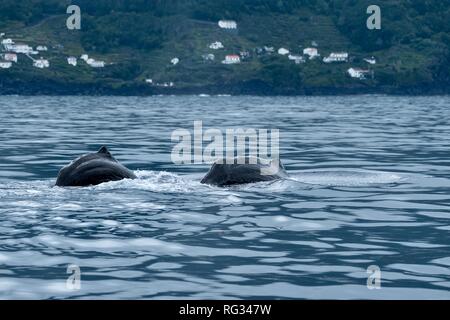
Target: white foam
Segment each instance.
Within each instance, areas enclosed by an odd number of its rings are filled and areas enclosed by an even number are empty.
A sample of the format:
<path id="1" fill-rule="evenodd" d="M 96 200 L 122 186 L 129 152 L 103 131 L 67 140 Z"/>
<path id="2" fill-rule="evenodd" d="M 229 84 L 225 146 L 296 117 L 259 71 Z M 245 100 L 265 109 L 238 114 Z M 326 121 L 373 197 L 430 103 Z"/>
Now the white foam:
<path id="1" fill-rule="evenodd" d="M 159 172 L 153 171 L 136 171 L 135 173 L 138 178 L 133 180 L 129 179 L 119 181 L 104 183 L 90 188 L 101 190 L 124 189 L 137 189 L 146 191 L 161 192 L 191 192 L 197 190 L 199 186 L 202 186 L 199 181 L 190 180 L 175 174 L 163 171 Z"/>
<path id="2" fill-rule="evenodd" d="M 364 186 L 376 184 L 387 184 L 398 183 L 404 180 L 406 178 L 399 174 L 387 172 L 383 172 L 359 170 L 346 170 L 323 170 L 305 171 L 299 172 L 294 175 L 290 175 L 292 180 L 307 184 L 329 186 Z"/>

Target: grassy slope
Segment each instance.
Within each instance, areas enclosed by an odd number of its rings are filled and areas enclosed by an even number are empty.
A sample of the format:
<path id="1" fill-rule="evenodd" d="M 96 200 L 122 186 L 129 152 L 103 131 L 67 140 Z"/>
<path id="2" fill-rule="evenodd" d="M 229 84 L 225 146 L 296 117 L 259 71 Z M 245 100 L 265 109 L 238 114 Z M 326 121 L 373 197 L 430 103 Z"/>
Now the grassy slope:
<path id="1" fill-rule="evenodd" d="M 51 49 L 41 55 L 50 60 L 51 68 L 44 70 L 33 68 L 30 60 L 21 54 L 19 64 L 12 69 L 0 71 L 11 79 L 41 81 L 53 81 L 70 84 L 94 84 L 115 88 L 126 85 L 142 85 L 145 78 L 151 78 L 159 82 L 174 81 L 177 88 L 191 88 L 215 85 L 219 87 L 257 79 L 270 85 L 294 91 L 303 87 L 310 88 L 334 87 L 341 88 L 387 85 L 403 86 L 432 80 L 427 67 L 432 63 L 433 48 L 425 45 L 422 51 L 414 50 L 408 45 L 398 45 L 380 52 L 362 52 L 361 48 L 353 45 L 336 27 L 330 17 L 315 15 L 306 9 L 288 15 L 276 14 L 261 16 L 241 16 L 238 33 L 221 30 L 215 23 L 189 19 L 182 15 L 164 17 L 161 21 L 167 39 L 162 48 L 150 51 L 137 50 L 124 47 L 115 48 L 108 54 L 88 52 L 92 57 L 116 64 L 140 64 L 139 70 L 130 77 L 120 80 L 121 74 L 111 74 L 109 65 L 106 69 L 92 69 L 79 60 L 79 66 L 75 68 L 67 64 L 66 57 L 70 55 L 80 56 L 85 51 L 81 45 L 80 32 L 66 30 L 65 25 L 66 16 L 54 16 L 32 26 L 20 28 L 16 25 L 4 31 L 18 42 L 23 41 L 35 46 L 39 44 L 46 44 L 49 48 L 57 44 L 61 44 L 65 47 L 60 50 Z M 330 51 L 348 50 L 355 59 L 350 64 L 324 64 L 318 61 L 309 61 L 305 64 L 297 65 L 285 58 L 276 54 L 266 57 L 254 57 L 239 65 L 224 65 L 220 63 L 225 55 L 264 46 L 285 47 L 296 53 L 300 53 L 303 47 L 309 46 L 314 39 L 319 45 L 320 54 L 325 57 Z M 375 71 L 375 79 L 362 82 L 348 77 L 345 72 L 351 66 L 367 68 L 367 64 L 361 59 L 374 54 L 378 59 L 379 63 L 371 68 Z M 215 41 L 221 41 L 226 47 L 221 50 L 210 50 L 207 45 Z M 203 62 L 201 56 L 206 53 L 215 53 L 216 62 Z M 169 61 L 174 57 L 181 59 L 180 65 L 172 66 Z"/>

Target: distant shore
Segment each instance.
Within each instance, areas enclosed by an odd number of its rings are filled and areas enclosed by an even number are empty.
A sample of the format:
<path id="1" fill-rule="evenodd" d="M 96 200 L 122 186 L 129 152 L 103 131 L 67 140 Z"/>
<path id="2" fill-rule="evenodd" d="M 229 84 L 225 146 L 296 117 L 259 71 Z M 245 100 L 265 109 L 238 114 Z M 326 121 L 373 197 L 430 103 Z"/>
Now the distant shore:
<path id="1" fill-rule="evenodd" d="M 408 95 L 441 95 L 450 94 L 450 87 L 446 86 L 437 86 L 433 84 L 424 84 L 407 87 L 394 87 L 390 86 L 374 87 L 362 86 L 334 87 L 302 87 L 297 89 L 274 87 L 267 84 L 261 81 L 256 80 L 231 84 L 204 86 L 198 86 L 178 88 L 177 87 L 169 88 L 150 87 L 144 84 L 125 84 L 119 87 L 114 88 L 109 86 L 96 84 L 62 84 L 58 82 L 46 81 L 32 82 L 10 81 L 6 83 L 0 80 L 0 95 L 75 95 L 83 95 L 98 96 L 102 95 L 121 96 L 141 96 L 164 95 L 197 95 L 201 94 L 218 95 L 230 95 L 283 96 L 340 95 L 377 94 Z"/>

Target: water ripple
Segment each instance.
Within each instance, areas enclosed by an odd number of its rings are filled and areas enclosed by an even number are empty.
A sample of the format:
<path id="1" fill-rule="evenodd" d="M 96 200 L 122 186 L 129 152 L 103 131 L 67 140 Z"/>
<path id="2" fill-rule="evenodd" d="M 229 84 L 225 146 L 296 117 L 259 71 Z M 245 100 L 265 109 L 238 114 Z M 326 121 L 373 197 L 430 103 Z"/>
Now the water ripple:
<path id="1" fill-rule="evenodd" d="M 450 222 L 450 162 L 447 151 L 450 144 L 450 97 L 399 97 L 377 96 L 335 97 L 138 97 L 16 97 L 1 97 L 0 143 L 0 298 L 33 299 L 37 298 L 208 299 L 272 298 L 351 299 L 450 299 Z M 205 128 L 278 128 L 281 133 L 281 157 L 291 176 L 288 180 L 224 188 L 200 185 L 200 180 L 208 165 L 175 165 L 170 161 L 172 131 L 179 128 L 192 130 L 194 120 L 202 120 Z M 136 172 L 138 179 L 107 183 L 89 188 L 61 188 L 53 186 L 58 170 L 77 156 L 97 149 L 101 145 L 108 145 L 116 158 Z M 81 268 L 81 290 L 73 291 L 66 287 L 67 267 L 71 263 Z M 367 285 L 367 268 L 373 264 L 381 267 L 382 290 L 368 290 Z"/>

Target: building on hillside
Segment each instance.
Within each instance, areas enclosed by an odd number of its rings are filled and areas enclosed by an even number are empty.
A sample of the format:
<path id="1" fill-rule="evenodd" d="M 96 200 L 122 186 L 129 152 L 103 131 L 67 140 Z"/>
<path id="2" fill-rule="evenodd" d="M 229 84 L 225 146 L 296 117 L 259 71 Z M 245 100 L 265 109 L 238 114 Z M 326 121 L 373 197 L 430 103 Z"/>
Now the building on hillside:
<path id="1" fill-rule="evenodd" d="M 305 55 L 309 56 L 310 61 L 311 60 L 315 58 L 320 56 L 317 48 L 305 48 L 303 51 L 303 55 Z"/>
<path id="2" fill-rule="evenodd" d="M 278 51 L 278 54 L 282 55 L 286 55 L 290 53 L 290 52 L 289 50 L 284 48 L 280 48 Z"/>
<path id="3" fill-rule="evenodd" d="M 92 59 L 94 61 L 91 61 L 88 63 L 91 67 L 96 68 L 101 68 L 105 67 L 105 62 L 103 61 L 99 61 Z"/>
<path id="4" fill-rule="evenodd" d="M 376 58 L 374 57 L 370 57 L 372 58 L 366 58 L 363 60 L 370 64 L 375 65 L 376 63 Z"/>
<path id="5" fill-rule="evenodd" d="M 7 53 L 3 54 L 3 59 L 6 61 L 8 61 L 17 63 L 18 60 L 17 55 L 18 54 L 12 53 Z"/>
<path id="6" fill-rule="evenodd" d="M 171 60 L 171 64 L 175 66 L 176 65 L 180 62 L 180 59 L 176 57 Z"/>
<path id="7" fill-rule="evenodd" d="M 213 54 L 206 54 L 202 55 L 203 60 L 208 61 L 214 61 L 215 59 L 215 55 Z"/>
<path id="8" fill-rule="evenodd" d="M 7 45 L 14 44 L 14 41 L 12 39 L 8 38 L 7 39 L 3 39 L 1 42 L 2 45 Z"/>
<path id="9" fill-rule="evenodd" d="M 149 84 L 153 85 L 153 79 L 145 79 L 145 82 Z"/>
<path id="10" fill-rule="evenodd" d="M 352 78 L 356 78 L 362 80 L 366 78 L 366 75 L 370 73 L 370 71 L 369 70 L 365 70 L 358 68 L 349 68 L 347 71 L 347 72 Z"/>
<path id="11" fill-rule="evenodd" d="M 15 53 L 30 54 L 33 52 L 33 48 L 25 44 L 5 44 L 4 47 L 6 51 L 14 52 Z"/>
<path id="12" fill-rule="evenodd" d="M 241 62 L 240 56 L 238 55 L 228 55 L 224 58 L 226 59 L 221 62 L 224 64 L 237 64 Z"/>
<path id="13" fill-rule="evenodd" d="M 264 46 L 264 50 L 265 52 L 270 54 L 275 52 L 275 48 L 273 47 Z"/>
<path id="14" fill-rule="evenodd" d="M 249 51 L 241 51 L 240 54 L 239 53 L 241 59 L 243 60 L 245 59 L 249 59 L 250 57 L 251 56 Z"/>
<path id="15" fill-rule="evenodd" d="M 174 83 L 172 82 L 164 82 L 162 83 L 156 83 L 156 86 L 161 87 L 165 87 L 165 88 L 169 87 L 173 87 L 174 85 Z"/>
<path id="16" fill-rule="evenodd" d="M 209 47 L 209 48 L 214 50 L 223 49 L 224 47 L 222 43 L 218 41 L 211 43 Z"/>
<path id="17" fill-rule="evenodd" d="M 12 62 L 10 61 L 0 61 L 0 68 L 4 69 L 8 69 L 11 68 L 12 64 Z"/>
<path id="18" fill-rule="evenodd" d="M 69 57 L 67 59 L 68 64 L 73 66 L 77 66 L 77 58 L 73 56 Z"/>
<path id="19" fill-rule="evenodd" d="M 296 64 L 305 63 L 306 61 L 303 56 L 299 55 L 293 55 L 291 53 L 288 57 L 289 60 L 294 61 L 295 61 Z"/>
<path id="20" fill-rule="evenodd" d="M 87 54 L 82 54 L 84 55 L 81 55 L 80 59 L 84 60 L 86 63 L 88 61 L 89 57 Z"/>
<path id="21" fill-rule="evenodd" d="M 264 54 L 265 54 L 265 52 L 264 48 L 260 47 L 256 47 L 255 49 L 254 47 L 254 51 L 256 55 L 260 56 Z"/>
<path id="22" fill-rule="evenodd" d="M 33 66 L 37 68 L 42 68 L 40 69 L 48 68 L 50 65 L 48 60 L 42 58 L 42 57 L 39 59 L 37 59 L 33 61 Z"/>
<path id="23" fill-rule="evenodd" d="M 46 51 L 49 49 L 45 46 L 40 45 L 36 47 L 36 50 L 39 51 Z"/>
<path id="24" fill-rule="evenodd" d="M 324 58 L 323 61 L 323 62 L 327 63 L 338 62 L 347 62 L 349 57 L 348 53 L 344 52 L 336 52 L 338 53 L 331 52 L 329 56 Z"/>
<path id="25" fill-rule="evenodd" d="M 236 21 L 232 20 L 220 20 L 218 23 L 219 27 L 223 29 L 226 29 L 233 30 L 237 29 L 237 25 Z"/>

